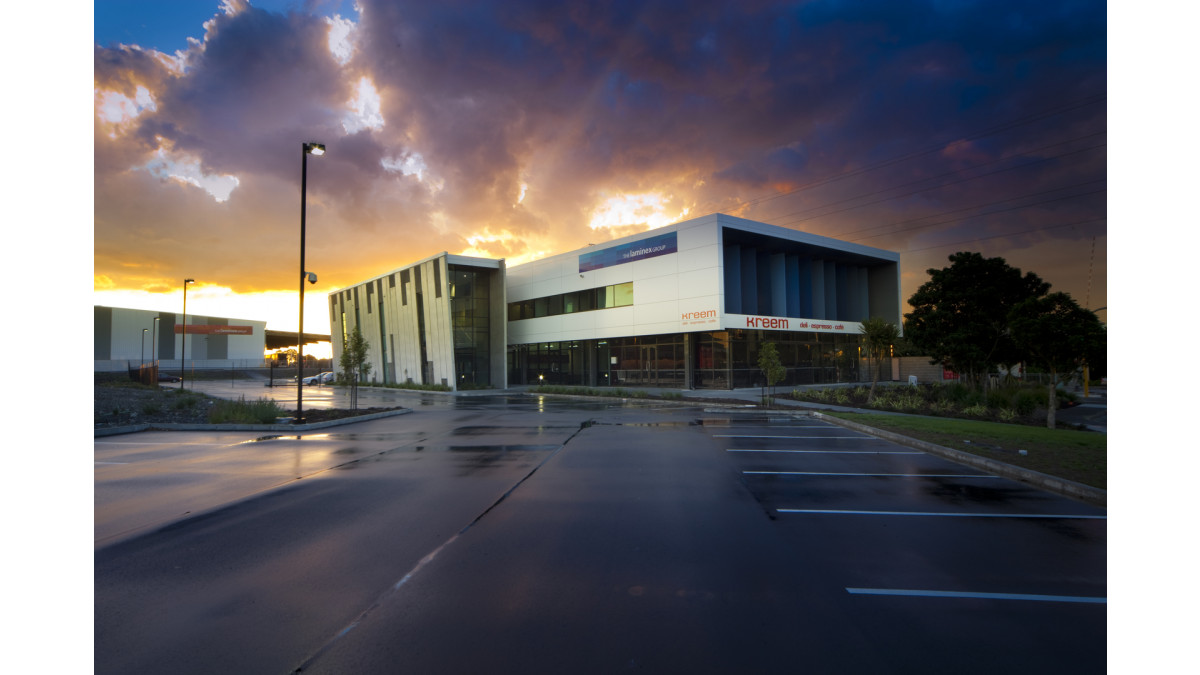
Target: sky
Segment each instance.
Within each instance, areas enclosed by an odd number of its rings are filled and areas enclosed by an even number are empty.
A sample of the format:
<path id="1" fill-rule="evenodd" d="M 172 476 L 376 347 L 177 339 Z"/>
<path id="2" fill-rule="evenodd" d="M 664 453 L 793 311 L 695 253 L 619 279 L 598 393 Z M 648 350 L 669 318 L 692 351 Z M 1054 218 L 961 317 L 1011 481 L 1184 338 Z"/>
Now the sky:
<path id="1" fill-rule="evenodd" d="M 94 304 L 174 311 L 182 303 L 182 278 L 197 279 L 188 292 L 188 313 L 265 320 L 273 330 L 297 329 L 301 144 L 321 141 L 328 151 L 307 161 L 306 260 L 320 281 L 306 289 L 305 331 L 328 332 L 327 293 L 440 252 L 507 259 L 509 266 L 718 211 L 900 253 L 904 301 L 956 250 L 977 251 L 1039 275 L 1092 310 L 1107 307 L 1107 4 L 1087 1 L 609 2 L 185 1 L 97 1 L 94 5 Z"/>

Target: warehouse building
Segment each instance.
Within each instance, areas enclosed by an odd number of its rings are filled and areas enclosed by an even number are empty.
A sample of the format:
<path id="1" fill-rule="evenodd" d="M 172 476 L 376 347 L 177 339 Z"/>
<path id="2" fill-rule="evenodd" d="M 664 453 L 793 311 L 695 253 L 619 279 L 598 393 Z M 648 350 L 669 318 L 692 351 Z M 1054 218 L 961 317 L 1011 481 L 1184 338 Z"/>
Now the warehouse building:
<path id="1" fill-rule="evenodd" d="M 251 363 L 256 366 L 263 363 L 267 338 L 266 322 L 187 314 L 185 333 L 183 315 L 175 313 L 94 305 L 94 372 L 126 371 L 157 361 L 163 370 L 178 371 L 183 368 L 185 357 L 187 368 L 220 368 Z"/>
<path id="2" fill-rule="evenodd" d="M 504 261 L 441 254 L 331 294 L 330 305 L 335 364 L 343 345 L 337 340 L 359 326 L 370 345 L 371 371 L 377 381 L 443 384 L 457 388 L 536 384 L 729 389 L 761 384 L 758 349 L 768 341 L 775 344 L 788 371 L 783 385 L 861 381 L 866 375 L 861 347 L 861 321 L 877 316 L 901 326 L 899 254 L 721 214 L 714 214 L 506 269 Z"/>

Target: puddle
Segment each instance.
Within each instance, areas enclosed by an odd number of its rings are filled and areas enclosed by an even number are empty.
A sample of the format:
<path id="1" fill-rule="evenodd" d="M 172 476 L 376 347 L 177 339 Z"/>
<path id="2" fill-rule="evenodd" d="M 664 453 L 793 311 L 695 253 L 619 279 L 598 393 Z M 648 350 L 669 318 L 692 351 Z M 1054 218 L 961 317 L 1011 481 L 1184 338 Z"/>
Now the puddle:
<path id="1" fill-rule="evenodd" d="M 333 437 L 329 434 L 305 434 L 301 435 L 273 435 L 260 437 L 238 443 L 238 445 L 242 445 L 279 440 L 328 440 Z"/>
<path id="2" fill-rule="evenodd" d="M 548 432 L 560 432 L 575 431 L 578 427 L 572 426 L 539 426 L 532 427 L 514 427 L 480 426 L 457 427 L 451 434 L 455 436 L 482 436 L 496 434 L 519 435 L 541 435 Z"/>
<path id="3" fill-rule="evenodd" d="M 558 448 L 560 445 L 519 445 L 490 445 L 468 446 L 448 446 L 446 450 L 453 453 L 498 453 L 552 451 Z"/>

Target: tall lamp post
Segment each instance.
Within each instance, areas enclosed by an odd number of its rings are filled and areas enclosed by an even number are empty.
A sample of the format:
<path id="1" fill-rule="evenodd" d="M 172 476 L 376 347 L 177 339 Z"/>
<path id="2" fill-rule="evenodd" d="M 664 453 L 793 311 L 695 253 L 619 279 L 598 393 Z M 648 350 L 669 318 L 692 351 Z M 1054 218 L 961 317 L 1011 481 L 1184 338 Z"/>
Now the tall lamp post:
<path id="1" fill-rule="evenodd" d="M 139 377 L 139 381 L 141 384 L 145 384 L 144 379 L 145 378 L 144 371 L 145 367 L 144 354 L 144 343 L 147 335 L 148 329 L 144 328 L 142 330 L 141 352 L 140 356 Z"/>
<path id="2" fill-rule="evenodd" d="M 297 391 L 297 400 L 296 423 L 300 424 L 304 423 L 303 406 L 303 356 L 304 290 L 304 284 L 306 280 L 312 283 L 316 284 L 316 275 L 307 273 L 305 263 L 306 196 L 307 166 L 307 158 L 310 154 L 320 156 L 324 154 L 325 148 L 324 144 L 313 142 L 303 142 L 302 147 L 302 174 L 301 197 L 300 240 L 299 320 L 298 338 Z"/>
<path id="3" fill-rule="evenodd" d="M 151 360 L 152 364 L 153 383 L 157 388 L 157 380 L 158 370 L 156 358 L 157 327 L 161 317 L 154 317 L 152 323 L 151 339 L 152 343 L 152 356 Z"/>
<path id="4" fill-rule="evenodd" d="M 184 388 L 186 369 L 186 299 L 187 286 L 194 283 L 194 279 L 184 279 L 183 292 L 183 321 L 181 337 L 181 371 L 180 384 L 181 392 Z"/>

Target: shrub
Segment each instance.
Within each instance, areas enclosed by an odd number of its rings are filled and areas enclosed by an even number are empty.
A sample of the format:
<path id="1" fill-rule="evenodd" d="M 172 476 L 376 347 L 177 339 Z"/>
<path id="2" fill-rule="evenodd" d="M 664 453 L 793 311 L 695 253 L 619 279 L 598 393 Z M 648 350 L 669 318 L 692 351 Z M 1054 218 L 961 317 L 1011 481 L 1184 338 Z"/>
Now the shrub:
<path id="1" fill-rule="evenodd" d="M 1040 407 L 1044 407 L 1043 403 L 1046 398 L 1045 393 L 1030 389 L 1022 389 L 1014 399 L 1012 404 L 1017 413 L 1022 416 L 1030 416 Z"/>
<path id="2" fill-rule="evenodd" d="M 988 408 L 981 404 L 975 404 L 962 409 L 962 413 L 965 415 L 977 417 L 988 417 L 990 413 Z"/>
<path id="3" fill-rule="evenodd" d="M 898 409 L 905 410 L 918 410 L 922 409 L 926 406 L 926 402 L 923 396 L 916 392 L 903 392 L 896 395 L 896 405 Z"/>
<path id="4" fill-rule="evenodd" d="M 930 410 L 936 414 L 945 415 L 952 415 L 957 408 L 953 402 L 945 400 L 935 400 L 930 405 Z"/>
<path id="5" fill-rule="evenodd" d="M 422 384 L 408 382 L 404 383 L 372 384 L 372 386 L 380 386 L 388 388 L 424 391 L 438 391 L 447 392 L 453 390 L 448 385 L 436 384 Z M 348 378 L 343 380 L 339 375 L 338 384 L 351 384 Z M 360 386 L 365 383 L 360 382 Z"/>
<path id="6" fill-rule="evenodd" d="M 209 416 L 209 422 L 216 423 L 270 424 L 286 413 L 273 401 L 265 399 L 259 399 L 253 402 L 247 402 L 243 396 L 236 401 L 224 400 L 217 400 L 210 411 Z"/>
<path id="7" fill-rule="evenodd" d="M 161 409 L 159 404 L 156 402 L 148 402 L 142 405 L 142 412 L 149 415 L 158 413 Z"/>
<path id="8" fill-rule="evenodd" d="M 1012 397 L 1013 392 L 1008 390 L 994 389 L 989 391 L 986 397 L 986 407 L 998 409 L 1008 407 Z"/>
<path id="9" fill-rule="evenodd" d="M 182 395 L 173 402 L 171 406 L 174 410 L 183 410 L 193 408 L 197 403 L 197 397 L 190 395 Z"/>
<path id="10" fill-rule="evenodd" d="M 1017 412 L 1010 408 L 1002 408 L 997 411 L 997 416 L 1001 421 L 1008 422 L 1014 421 L 1017 417 Z"/>

